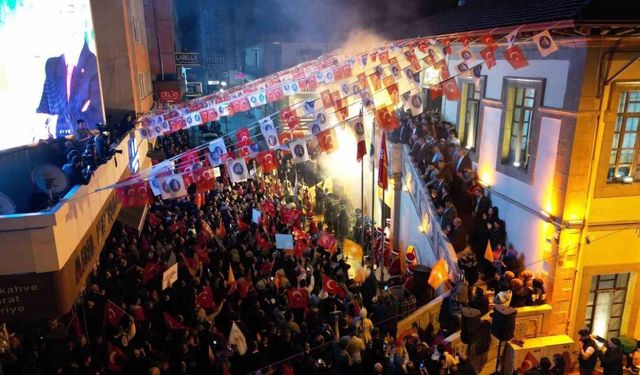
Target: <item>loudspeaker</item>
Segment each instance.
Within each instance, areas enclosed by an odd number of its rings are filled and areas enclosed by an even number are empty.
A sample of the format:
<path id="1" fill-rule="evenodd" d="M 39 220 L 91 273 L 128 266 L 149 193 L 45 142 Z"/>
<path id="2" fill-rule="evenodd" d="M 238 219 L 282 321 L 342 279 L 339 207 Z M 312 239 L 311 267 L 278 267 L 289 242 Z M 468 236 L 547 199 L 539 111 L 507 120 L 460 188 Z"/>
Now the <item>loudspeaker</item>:
<path id="1" fill-rule="evenodd" d="M 413 274 L 414 279 L 412 292 L 416 297 L 418 307 L 430 302 L 434 297 L 434 292 L 432 287 L 428 284 L 428 280 L 431 270 L 429 267 L 422 265 L 418 265 L 414 267 Z"/>
<path id="2" fill-rule="evenodd" d="M 502 341 L 508 341 L 512 339 L 514 335 L 517 309 L 505 306 L 498 305 L 494 307 L 494 311 L 492 315 L 492 322 L 491 331 L 492 335 Z"/>
<path id="3" fill-rule="evenodd" d="M 469 345 L 473 344 L 478 340 L 480 332 L 481 320 L 481 312 L 477 309 L 466 307 L 462 307 L 461 310 L 462 315 L 461 324 L 461 332 L 460 337 L 462 342 Z"/>

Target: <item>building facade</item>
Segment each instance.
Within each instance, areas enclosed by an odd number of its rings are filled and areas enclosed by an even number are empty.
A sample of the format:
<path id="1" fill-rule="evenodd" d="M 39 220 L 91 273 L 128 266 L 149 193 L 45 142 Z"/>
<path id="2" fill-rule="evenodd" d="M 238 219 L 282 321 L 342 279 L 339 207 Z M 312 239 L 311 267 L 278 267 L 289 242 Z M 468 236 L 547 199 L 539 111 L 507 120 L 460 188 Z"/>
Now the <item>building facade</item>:
<path id="1" fill-rule="evenodd" d="M 456 124 L 461 143 L 469 152 L 482 182 L 507 225 L 507 244 L 517 251 L 522 269 L 529 269 L 546 280 L 552 307 L 549 333 L 575 336 L 578 330 L 585 327 L 601 337 L 614 337 L 624 334 L 640 337 L 640 291 L 638 287 L 640 272 L 640 146 L 638 126 L 640 107 L 640 66 L 637 54 L 640 42 L 637 23 L 625 19 L 615 23 L 598 21 L 606 12 L 598 14 L 596 1 L 575 1 L 572 10 L 551 21 L 534 12 L 525 16 L 517 15 L 517 4 L 507 11 L 515 12 L 512 26 L 455 23 L 431 35 L 448 35 L 453 41 L 464 34 L 474 40 L 487 33 L 491 33 L 502 51 L 508 47 L 502 37 L 519 27 L 518 45 L 528 60 L 528 65 L 515 70 L 500 51 L 496 53 L 496 65 L 490 69 L 483 65 L 481 78 L 455 77 L 462 96 L 457 101 L 441 100 L 442 119 Z M 560 50 L 546 57 L 541 56 L 531 37 L 548 28 Z M 463 47 L 454 42 L 453 51 L 446 59 L 452 73 L 461 60 L 456 51 Z M 458 21 L 475 11 L 464 7 L 487 5 L 486 1 L 463 6 L 452 13 Z M 469 46 L 478 63 L 482 62 L 479 51 L 486 47 L 477 41 Z"/>

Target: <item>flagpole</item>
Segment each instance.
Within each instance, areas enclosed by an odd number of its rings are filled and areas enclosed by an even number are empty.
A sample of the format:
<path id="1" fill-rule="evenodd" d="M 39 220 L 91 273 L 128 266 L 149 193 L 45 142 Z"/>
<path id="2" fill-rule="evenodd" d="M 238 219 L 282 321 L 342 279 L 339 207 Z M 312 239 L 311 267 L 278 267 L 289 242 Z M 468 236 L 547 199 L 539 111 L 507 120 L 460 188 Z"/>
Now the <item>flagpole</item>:
<path id="1" fill-rule="evenodd" d="M 365 232 L 364 209 L 364 158 L 361 158 L 361 219 L 361 240 L 360 242 L 363 252 L 361 259 L 361 265 L 364 266 L 364 259 L 365 253 L 364 255 L 365 243 Z"/>
<path id="2" fill-rule="evenodd" d="M 371 169 L 371 229 L 371 242 L 370 255 L 373 259 L 375 265 L 376 252 L 375 245 L 376 232 L 375 219 L 375 159 L 375 127 L 376 119 L 374 118 L 372 125 L 371 157 L 372 168 Z"/>
<path id="3" fill-rule="evenodd" d="M 386 189 L 382 189 L 382 195 L 381 214 L 382 229 L 381 252 L 381 259 L 380 257 L 381 263 L 380 267 L 381 269 L 381 277 L 380 281 L 381 285 L 384 285 L 384 272 L 385 264 L 384 260 L 385 246 L 385 228 L 386 226 L 385 219 L 384 215 L 385 211 L 382 207 L 384 207 Z"/>

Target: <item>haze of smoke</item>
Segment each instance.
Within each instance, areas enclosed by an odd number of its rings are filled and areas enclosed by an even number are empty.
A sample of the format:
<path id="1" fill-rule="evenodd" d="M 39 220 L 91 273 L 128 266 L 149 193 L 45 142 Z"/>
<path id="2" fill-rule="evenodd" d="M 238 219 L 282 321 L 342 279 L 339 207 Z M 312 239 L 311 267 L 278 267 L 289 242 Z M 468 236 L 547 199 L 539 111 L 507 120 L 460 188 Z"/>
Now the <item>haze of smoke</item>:
<path id="1" fill-rule="evenodd" d="M 340 51 L 346 56 L 351 56 L 367 51 L 371 51 L 383 45 L 387 40 L 379 35 L 369 30 L 360 29 L 362 30 L 354 30 L 350 31 L 340 46 Z"/>

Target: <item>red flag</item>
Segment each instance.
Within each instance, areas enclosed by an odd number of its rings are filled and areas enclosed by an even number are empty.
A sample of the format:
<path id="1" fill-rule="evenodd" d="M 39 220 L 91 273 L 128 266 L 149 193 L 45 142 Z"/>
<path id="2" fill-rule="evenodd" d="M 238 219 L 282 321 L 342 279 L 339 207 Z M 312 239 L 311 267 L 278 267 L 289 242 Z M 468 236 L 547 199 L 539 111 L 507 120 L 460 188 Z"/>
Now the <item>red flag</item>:
<path id="1" fill-rule="evenodd" d="M 197 305 L 202 308 L 211 310 L 215 309 L 215 302 L 214 300 L 212 291 L 209 285 L 207 285 L 198 295 L 196 299 Z"/>
<path id="2" fill-rule="evenodd" d="M 331 153 L 337 149 L 337 139 L 335 136 L 333 129 L 328 129 L 318 133 L 317 137 L 319 146 L 322 151 L 328 154 Z"/>
<path id="3" fill-rule="evenodd" d="M 464 47 L 467 47 L 469 45 L 470 41 L 469 37 L 466 35 L 464 35 L 459 38 L 459 42 L 461 42 Z"/>
<path id="4" fill-rule="evenodd" d="M 443 49 L 443 53 L 446 55 L 450 55 L 452 51 L 451 48 L 451 42 L 449 38 L 445 38 L 443 42 L 444 46 Z"/>
<path id="5" fill-rule="evenodd" d="M 200 111 L 200 116 L 202 120 L 202 123 L 205 124 L 212 121 L 216 121 L 218 118 L 218 114 L 216 110 L 214 109 L 210 109 L 206 110 Z"/>
<path id="6" fill-rule="evenodd" d="M 376 119 L 377 123 L 383 130 L 388 131 L 396 130 L 399 126 L 399 122 L 396 116 L 394 111 L 389 107 L 387 108 L 381 108 L 376 111 Z"/>
<path id="7" fill-rule="evenodd" d="M 290 209 L 286 208 L 280 211 L 280 218 L 283 223 L 287 225 L 292 224 L 293 224 L 299 219 L 300 215 L 300 211 L 296 209 Z"/>
<path id="8" fill-rule="evenodd" d="M 318 83 L 317 85 L 317 80 L 315 76 L 310 76 L 312 77 L 307 78 L 306 83 L 306 91 L 314 91 L 317 89 Z"/>
<path id="9" fill-rule="evenodd" d="M 333 108 L 334 103 L 333 102 L 331 94 L 329 90 L 325 90 L 319 93 L 323 104 L 323 108 L 327 109 L 328 108 Z"/>
<path id="10" fill-rule="evenodd" d="M 539 366 L 539 362 L 531 352 L 527 352 L 527 353 L 521 365 L 518 370 L 519 375 L 520 374 L 524 374 L 528 370 L 533 369 Z"/>
<path id="11" fill-rule="evenodd" d="M 122 372 L 123 366 L 123 362 L 127 360 L 125 353 L 118 347 L 109 342 L 108 345 L 108 370 L 115 372 Z"/>
<path id="12" fill-rule="evenodd" d="M 167 329 L 172 330 L 179 330 L 186 329 L 186 327 L 179 321 L 174 317 L 167 312 L 165 311 L 163 314 L 164 319 Z"/>
<path id="13" fill-rule="evenodd" d="M 184 118 L 182 117 L 178 117 L 173 119 L 169 120 L 169 124 L 171 132 L 179 131 L 180 130 L 185 128 L 186 126 L 186 122 Z"/>
<path id="14" fill-rule="evenodd" d="M 237 144 L 239 148 L 241 147 L 250 146 L 251 144 L 251 138 L 250 133 L 248 128 L 245 127 L 240 129 L 236 132 L 236 136 Z"/>
<path id="15" fill-rule="evenodd" d="M 519 69 L 525 67 L 529 65 L 527 60 L 519 46 L 515 45 L 503 51 L 505 58 L 510 64 L 514 69 Z"/>
<path id="16" fill-rule="evenodd" d="M 71 332 L 73 332 L 77 339 L 78 338 L 84 336 L 84 331 L 80 322 L 79 316 L 78 315 L 75 310 L 72 310 L 71 319 L 69 323 L 68 327 Z"/>
<path id="17" fill-rule="evenodd" d="M 295 242 L 293 251 L 295 256 L 298 258 L 302 258 L 307 247 L 307 243 L 306 240 L 296 240 Z"/>
<path id="18" fill-rule="evenodd" d="M 158 275 L 162 272 L 163 267 L 160 264 L 152 262 L 147 262 L 144 268 L 144 271 L 142 277 L 142 281 L 143 285 L 146 285 Z"/>
<path id="19" fill-rule="evenodd" d="M 284 95 L 283 91 L 281 87 L 278 87 L 267 90 L 266 93 L 267 102 L 270 103 L 284 99 Z"/>
<path id="20" fill-rule="evenodd" d="M 322 275 L 323 281 L 323 287 L 324 291 L 330 294 L 335 294 L 337 297 L 342 298 L 346 297 L 346 291 L 334 280 L 330 278 L 323 273 Z"/>
<path id="21" fill-rule="evenodd" d="M 108 299 L 105 306 L 104 319 L 104 323 L 107 323 L 112 326 L 116 327 L 120 321 L 122 317 L 126 314 L 124 310 Z"/>
<path id="22" fill-rule="evenodd" d="M 414 70 L 417 71 L 421 70 L 420 64 L 414 52 L 410 50 L 411 51 L 405 51 L 404 54 L 406 58 L 410 63 Z"/>
<path id="23" fill-rule="evenodd" d="M 213 169 L 205 168 L 201 168 L 193 172 L 193 179 L 195 180 L 197 192 L 203 192 L 211 190 L 215 188 L 216 182 L 214 171 Z"/>
<path id="24" fill-rule="evenodd" d="M 319 233 L 319 235 L 317 241 L 318 246 L 319 246 L 332 253 L 336 250 L 337 246 L 337 240 L 330 233 L 323 231 Z"/>
<path id="25" fill-rule="evenodd" d="M 388 51 L 385 50 L 384 52 L 380 53 L 379 52 L 380 62 L 383 64 L 389 64 L 389 58 Z"/>
<path id="26" fill-rule="evenodd" d="M 289 288 L 287 292 L 288 294 L 288 306 L 293 309 L 301 309 L 306 307 L 308 303 L 309 299 L 308 291 L 303 288 Z"/>
<path id="27" fill-rule="evenodd" d="M 342 77 L 343 79 L 350 78 L 352 75 L 352 70 L 351 65 L 347 63 L 342 66 Z"/>
<path id="28" fill-rule="evenodd" d="M 491 34 L 486 34 L 480 37 L 480 41 L 488 47 L 491 47 L 495 45 L 495 42 Z"/>
<path id="29" fill-rule="evenodd" d="M 369 88 L 368 83 L 367 77 L 365 73 L 361 73 L 357 75 L 357 78 L 361 89 L 364 90 Z"/>
<path id="30" fill-rule="evenodd" d="M 333 70 L 334 80 L 337 81 L 338 81 L 344 78 L 343 75 L 342 67 L 340 66 L 336 67 L 334 67 Z"/>
<path id="31" fill-rule="evenodd" d="M 262 171 L 266 174 L 270 174 L 274 170 L 278 168 L 279 162 L 273 150 L 269 150 L 260 152 L 256 158 L 257 163 L 262 167 Z"/>
<path id="32" fill-rule="evenodd" d="M 452 101 L 455 100 L 459 100 L 460 98 L 460 93 L 459 88 L 455 79 L 453 78 L 442 83 L 443 88 L 443 92 L 447 99 Z"/>
<path id="33" fill-rule="evenodd" d="M 289 129 L 293 130 L 294 129 L 299 125 L 299 121 L 294 110 L 288 107 L 285 107 L 280 110 L 280 114 L 283 121 L 283 123 L 287 125 Z"/>
<path id="34" fill-rule="evenodd" d="M 418 48 L 423 54 L 427 54 L 429 45 L 427 40 L 425 39 L 421 39 L 418 43 Z"/>
<path id="35" fill-rule="evenodd" d="M 486 65 L 488 69 L 490 69 L 496 65 L 495 52 L 495 48 L 493 47 L 488 47 L 480 51 L 480 54 Z"/>
<path id="36" fill-rule="evenodd" d="M 153 204 L 153 196 L 150 191 L 150 188 L 148 182 L 145 181 L 117 188 L 116 193 L 121 202 L 123 207 L 142 207 L 149 204 Z"/>
<path id="37" fill-rule="evenodd" d="M 433 101 L 434 100 L 443 96 L 443 89 L 441 85 L 439 84 L 429 88 L 430 97 Z"/>
<path id="38" fill-rule="evenodd" d="M 219 225 L 217 229 L 215 230 L 215 234 L 218 239 L 224 239 L 224 238 L 226 235 L 226 230 L 223 221 L 221 220 Z"/>
<path id="39" fill-rule="evenodd" d="M 386 143 L 386 136 L 384 131 L 382 134 L 380 154 L 378 166 L 378 186 L 385 190 L 388 188 L 388 163 Z"/>

